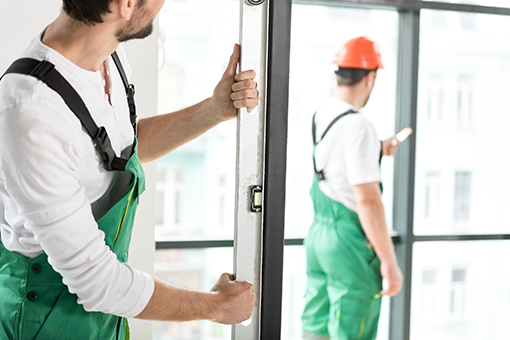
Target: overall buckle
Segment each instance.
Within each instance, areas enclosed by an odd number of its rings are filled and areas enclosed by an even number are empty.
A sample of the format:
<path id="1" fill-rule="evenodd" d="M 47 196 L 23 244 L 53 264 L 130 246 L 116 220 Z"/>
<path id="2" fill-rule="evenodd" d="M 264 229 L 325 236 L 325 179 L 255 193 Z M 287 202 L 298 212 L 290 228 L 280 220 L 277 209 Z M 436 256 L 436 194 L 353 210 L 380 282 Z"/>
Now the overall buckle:
<path id="1" fill-rule="evenodd" d="M 102 161 L 103 161 L 104 168 L 108 171 L 112 171 L 112 162 L 116 156 L 114 151 L 111 145 L 111 142 L 105 128 L 100 126 L 96 135 L 93 139 L 93 142 L 96 149 L 98 151 Z"/>

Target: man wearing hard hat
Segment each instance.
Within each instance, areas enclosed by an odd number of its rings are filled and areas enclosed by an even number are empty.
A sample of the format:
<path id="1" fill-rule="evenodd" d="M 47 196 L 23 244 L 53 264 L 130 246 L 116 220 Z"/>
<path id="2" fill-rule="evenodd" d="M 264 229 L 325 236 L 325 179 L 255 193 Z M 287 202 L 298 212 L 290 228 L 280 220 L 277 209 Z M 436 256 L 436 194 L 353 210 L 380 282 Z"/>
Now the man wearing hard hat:
<path id="1" fill-rule="evenodd" d="M 316 175 L 310 192 L 314 205 L 315 217 L 306 240 L 307 260 L 307 277 L 306 305 L 302 316 L 303 336 L 304 340 L 321 339 L 360 339 L 367 340 L 376 338 L 382 295 L 394 296 L 400 291 L 403 277 L 397 263 L 391 239 L 388 232 L 381 196 L 382 189 L 380 168 L 380 161 L 383 155 L 392 155 L 400 144 L 395 137 L 380 142 L 372 125 L 359 111 L 368 101 L 376 79 L 377 70 L 383 68 L 379 49 L 376 43 L 365 37 L 350 39 L 338 52 L 334 62 L 337 66 L 337 85 L 333 97 L 322 104 L 314 116 L 312 126 L 314 149 L 314 166 Z M 387 280 L 388 286 L 383 290 L 382 279 Z"/>

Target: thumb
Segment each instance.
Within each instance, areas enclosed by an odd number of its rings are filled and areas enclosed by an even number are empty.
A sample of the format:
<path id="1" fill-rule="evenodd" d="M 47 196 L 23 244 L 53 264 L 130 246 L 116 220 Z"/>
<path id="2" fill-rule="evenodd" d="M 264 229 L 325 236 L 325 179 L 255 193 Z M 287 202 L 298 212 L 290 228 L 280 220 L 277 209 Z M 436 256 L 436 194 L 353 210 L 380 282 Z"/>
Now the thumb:
<path id="1" fill-rule="evenodd" d="M 229 282 L 234 280 L 235 279 L 233 274 L 227 273 L 223 273 L 220 277 L 219 281 L 223 283 Z"/>
<path id="2" fill-rule="evenodd" d="M 237 44 L 234 45 L 234 50 L 231 56 L 227 67 L 224 73 L 223 78 L 228 77 L 228 78 L 232 78 L 237 72 L 237 66 L 239 61 L 240 53 L 240 46 Z"/>

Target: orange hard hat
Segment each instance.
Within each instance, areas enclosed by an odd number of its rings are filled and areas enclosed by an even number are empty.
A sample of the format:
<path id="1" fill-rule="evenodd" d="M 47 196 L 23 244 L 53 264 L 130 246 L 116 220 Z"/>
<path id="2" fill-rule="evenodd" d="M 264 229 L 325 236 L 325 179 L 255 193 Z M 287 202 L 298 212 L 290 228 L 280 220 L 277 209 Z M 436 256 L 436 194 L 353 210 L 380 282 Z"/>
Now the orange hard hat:
<path id="1" fill-rule="evenodd" d="M 349 68 L 368 69 L 370 70 L 383 68 L 380 51 L 377 43 L 365 37 L 358 37 L 347 41 L 343 47 L 338 51 L 333 62 L 336 65 L 341 68 Z"/>

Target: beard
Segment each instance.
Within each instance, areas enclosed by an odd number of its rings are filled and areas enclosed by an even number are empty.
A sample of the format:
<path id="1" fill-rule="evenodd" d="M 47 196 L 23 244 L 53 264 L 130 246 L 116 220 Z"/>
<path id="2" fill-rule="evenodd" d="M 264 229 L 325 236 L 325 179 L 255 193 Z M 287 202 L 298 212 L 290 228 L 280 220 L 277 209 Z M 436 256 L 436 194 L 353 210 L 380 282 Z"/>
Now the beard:
<path id="1" fill-rule="evenodd" d="M 125 42 L 130 40 L 139 39 L 143 39 L 151 35 L 154 29 L 154 24 L 152 19 L 146 24 L 140 28 L 142 22 L 146 22 L 150 16 L 150 15 L 146 9 L 140 6 L 140 10 L 135 13 L 132 18 L 125 26 L 120 29 L 115 33 L 116 37 L 119 42 Z"/>
<path id="2" fill-rule="evenodd" d="M 120 30 L 116 33 L 116 36 L 119 42 L 125 42 L 130 40 L 139 39 L 143 39 L 149 36 L 153 33 L 154 27 L 154 25 L 152 21 L 151 22 L 141 29 L 137 31 L 133 31 L 132 28 L 128 26 Z"/>

